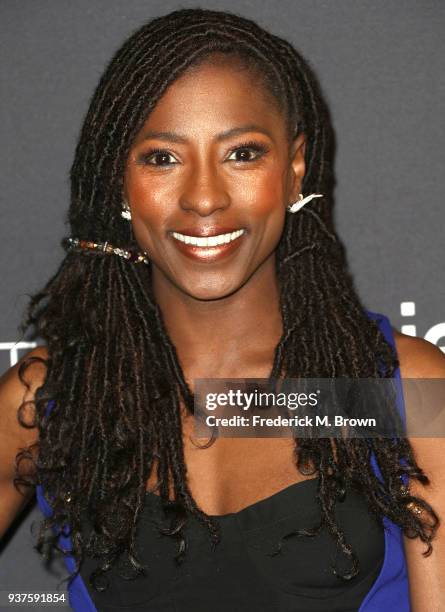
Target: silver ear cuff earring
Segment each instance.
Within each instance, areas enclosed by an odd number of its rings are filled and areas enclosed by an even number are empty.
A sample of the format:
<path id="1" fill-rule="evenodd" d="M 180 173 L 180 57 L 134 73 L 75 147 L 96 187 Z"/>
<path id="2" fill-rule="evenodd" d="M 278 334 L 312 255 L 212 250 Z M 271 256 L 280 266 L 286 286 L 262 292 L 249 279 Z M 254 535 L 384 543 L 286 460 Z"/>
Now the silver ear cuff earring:
<path id="1" fill-rule="evenodd" d="M 125 200 L 127 199 L 123 199 L 122 204 L 122 208 L 121 215 L 123 218 L 127 220 L 131 220 L 131 211 L 127 201 Z"/>
<path id="2" fill-rule="evenodd" d="M 300 192 L 299 196 L 299 200 L 288 206 L 286 210 L 292 213 L 294 213 L 298 211 L 308 202 L 315 198 L 323 197 L 323 194 L 311 194 L 305 197 Z"/>

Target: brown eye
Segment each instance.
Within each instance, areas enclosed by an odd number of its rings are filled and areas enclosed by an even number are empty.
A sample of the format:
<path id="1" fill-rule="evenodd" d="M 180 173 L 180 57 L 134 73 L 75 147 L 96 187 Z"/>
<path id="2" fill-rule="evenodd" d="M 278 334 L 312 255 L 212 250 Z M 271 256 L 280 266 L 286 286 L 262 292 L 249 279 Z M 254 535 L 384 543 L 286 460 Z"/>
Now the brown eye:
<path id="1" fill-rule="evenodd" d="M 239 157 L 236 161 L 250 161 L 252 160 L 251 153 L 252 155 L 252 150 L 247 148 L 239 148 L 233 153 Z"/>
<path id="2" fill-rule="evenodd" d="M 167 158 L 174 158 L 168 151 L 160 149 L 152 149 L 141 155 L 138 159 L 139 162 L 146 165 L 161 166 L 171 165 Z M 152 158 L 157 161 L 153 162 L 150 161 Z"/>
<path id="3" fill-rule="evenodd" d="M 250 162 L 255 161 L 261 158 L 267 151 L 266 147 L 256 142 L 249 142 L 241 145 L 232 150 L 231 155 L 228 159 L 232 161 Z M 238 155 L 238 159 L 231 159 L 233 154 Z M 252 157 L 252 153 L 254 154 Z"/>

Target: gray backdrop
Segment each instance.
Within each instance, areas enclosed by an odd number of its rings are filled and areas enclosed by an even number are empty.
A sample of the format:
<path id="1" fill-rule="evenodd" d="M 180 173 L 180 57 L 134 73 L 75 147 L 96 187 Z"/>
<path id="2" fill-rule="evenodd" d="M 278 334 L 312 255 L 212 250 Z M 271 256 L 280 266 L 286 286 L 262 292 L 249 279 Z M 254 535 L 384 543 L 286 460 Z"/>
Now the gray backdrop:
<path id="1" fill-rule="evenodd" d="M 145 21 L 178 8 L 196 6 L 232 10 L 257 20 L 260 24 L 291 41 L 315 67 L 330 107 L 337 138 L 336 175 L 336 216 L 338 231 L 348 247 L 349 260 L 358 288 L 367 308 L 388 315 L 393 325 L 405 333 L 425 337 L 445 350 L 445 294 L 443 256 L 445 211 L 444 134 L 444 46 L 445 5 L 439 0 L 336 0 L 284 0 L 275 5 L 269 0 L 204 1 L 90 0 L 34 0 L 10 2 L 3 0 L 0 5 L 2 102 L 1 107 L 1 223 L 0 367 L 2 372 L 29 348 L 10 346 L 19 339 L 17 327 L 29 293 L 39 288 L 54 273 L 64 253 L 58 243 L 65 232 L 64 222 L 69 194 L 68 174 L 77 137 L 90 98 L 105 65 L 124 38 Z M 0 590 L 55 591 L 58 579 L 45 571 L 32 547 L 30 523 L 41 516 L 35 506 L 20 517 L 3 546 L 0 562 Z"/>

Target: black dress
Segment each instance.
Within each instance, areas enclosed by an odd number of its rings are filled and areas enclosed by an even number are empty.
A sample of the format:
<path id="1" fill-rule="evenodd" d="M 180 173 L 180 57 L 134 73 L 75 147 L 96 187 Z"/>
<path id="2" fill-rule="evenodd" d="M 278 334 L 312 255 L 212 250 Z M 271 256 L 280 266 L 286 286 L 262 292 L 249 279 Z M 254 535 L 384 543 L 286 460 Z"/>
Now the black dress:
<path id="1" fill-rule="evenodd" d="M 127 610 L 154 612 L 221 612 L 225 611 L 280 612 L 356 612 L 381 570 L 385 549 L 383 528 L 369 513 L 364 498 L 351 490 L 347 491 L 344 501 L 337 503 L 335 510 L 338 523 L 359 560 L 360 570 L 357 576 L 347 581 L 335 576 L 331 566 L 346 574 L 351 564 L 325 529 L 316 536 L 285 536 L 293 531 L 318 525 L 321 513 L 316 499 L 318 479 L 311 479 L 288 486 L 270 497 L 253 504 L 238 512 L 216 517 L 221 527 L 221 541 L 213 550 L 207 528 L 190 517 L 186 529 L 187 552 L 184 561 L 178 566 L 173 559 L 179 546 L 176 539 L 159 533 L 158 524 L 167 525 L 160 498 L 153 493 L 148 493 L 137 536 L 137 548 L 142 562 L 149 567 L 147 575 L 130 580 L 120 577 L 118 568 L 111 569 L 109 589 L 100 594 L 88 585 L 89 594 L 100 612 Z M 87 586 L 90 572 L 96 567 L 96 560 L 86 558 L 81 569 L 82 579 Z"/>

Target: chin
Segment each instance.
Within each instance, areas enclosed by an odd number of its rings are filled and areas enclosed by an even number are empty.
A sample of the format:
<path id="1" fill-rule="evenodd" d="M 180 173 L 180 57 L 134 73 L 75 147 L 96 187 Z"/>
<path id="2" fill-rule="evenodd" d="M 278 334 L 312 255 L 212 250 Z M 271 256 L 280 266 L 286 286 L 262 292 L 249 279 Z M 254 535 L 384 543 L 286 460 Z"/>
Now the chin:
<path id="1" fill-rule="evenodd" d="M 228 297 L 240 289 L 243 283 L 234 283 L 232 278 L 230 282 L 225 284 L 220 282 L 213 284 L 208 283 L 199 286 L 195 285 L 180 286 L 179 288 L 185 293 L 191 297 L 198 300 L 207 301 L 222 299 Z"/>

